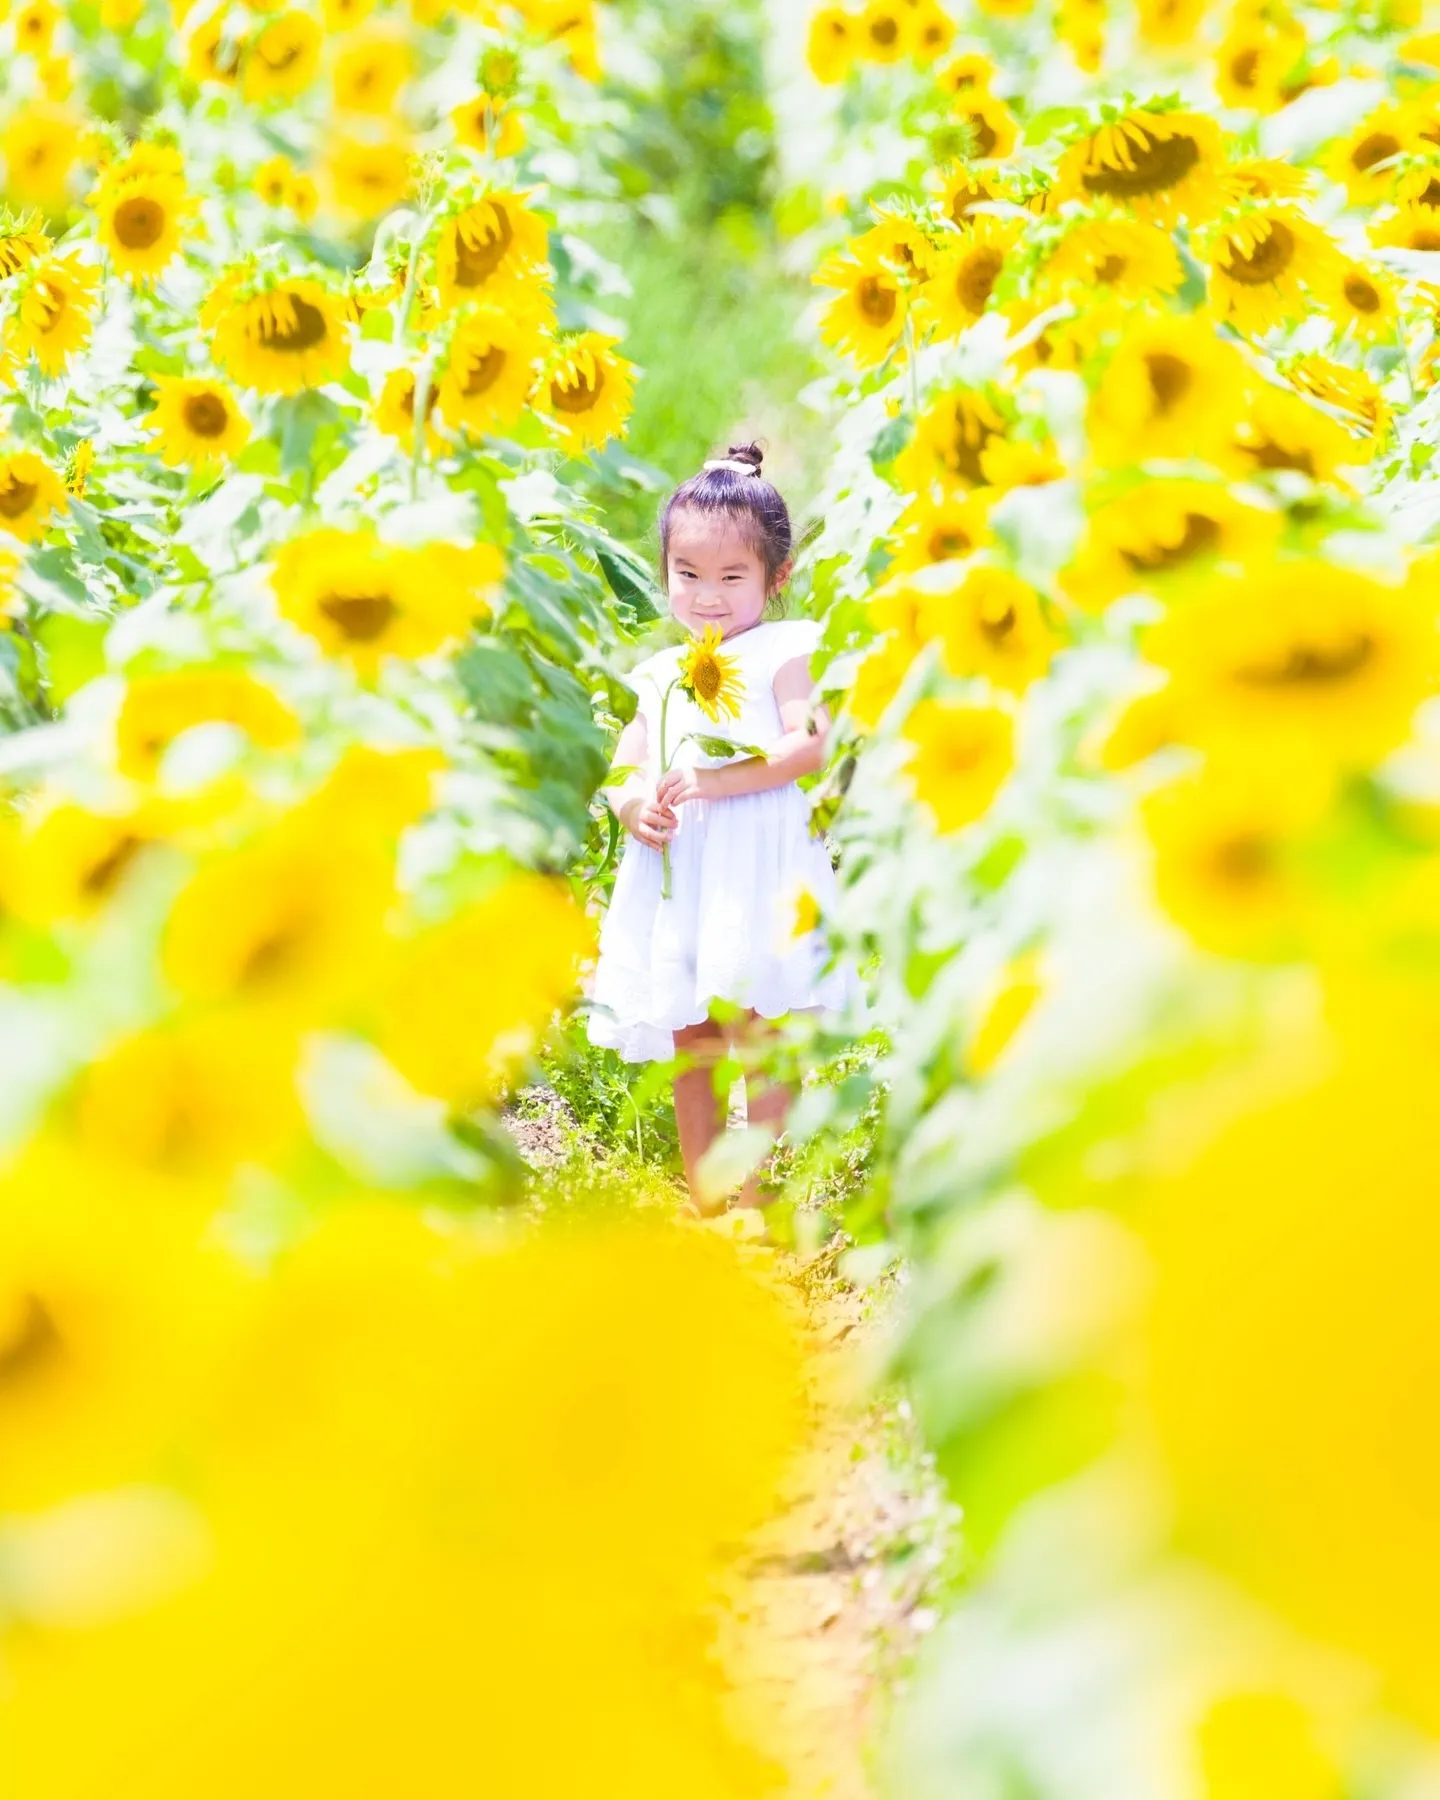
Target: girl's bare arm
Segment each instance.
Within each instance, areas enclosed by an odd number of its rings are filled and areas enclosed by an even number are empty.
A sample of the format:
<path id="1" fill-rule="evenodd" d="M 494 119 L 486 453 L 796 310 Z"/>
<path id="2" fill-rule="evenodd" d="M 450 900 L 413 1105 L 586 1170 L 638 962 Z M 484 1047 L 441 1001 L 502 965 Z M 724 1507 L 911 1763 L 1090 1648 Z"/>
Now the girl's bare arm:
<path id="1" fill-rule="evenodd" d="M 612 790 L 612 803 L 623 827 L 651 848 L 660 849 L 672 833 L 676 821 L 671 809 L 650 792 L 649 784 L 643 773 L 648 752 L 648 732 L 644 715 L 638 712 L 623 729 L 617 743 L 613 765 L 617 770 L 629 768 L 631 772 L 606 786 Z"/>
<path id="2" fill-rule="evenodd" d="M 660 799 L 672 808 L 688 799 L 732 797 L 779 788 L 824 767 L 827 757 L 828 712 L 813 703 L 814 685 L 805 656 L 786 662 L 776 672 L 773 685 L 785 733 L 771 748 L 766 758 L 744 758 L 715 767 L 677 768 L 661 779 L 658 791 Z"/>

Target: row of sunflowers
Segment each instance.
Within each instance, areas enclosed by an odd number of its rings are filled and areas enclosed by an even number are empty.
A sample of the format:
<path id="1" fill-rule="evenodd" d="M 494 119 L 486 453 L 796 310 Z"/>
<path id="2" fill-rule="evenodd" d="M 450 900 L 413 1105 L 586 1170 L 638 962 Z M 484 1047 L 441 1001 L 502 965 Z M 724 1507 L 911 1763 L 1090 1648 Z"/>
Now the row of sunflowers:
<path id="1" fill-rule="evenodd" d="M 479 1202 L 512 1196 L 522 1171 L 495 1107 L 593 943 L 584 882 L 615 850 L 594 796 L 630 697 L 614 670 L 651 608 L 646 567 L 598 523 L 597 482 L 628 414 L 635 374 L 599 301 L 620 279 L 584 236 L 620 189 L 600 150 L 617 136 L 589 0 L 401 7 L 350 0 L 295 6 L 29 0 L 0 17 L 0 584 L 3 588 L 0 862 L 0 1786 L 38 1796 L 467 1793 L 720 1796 L 761 1791 L 772 1775 L 728 1722 L 698 1619 L 715 1552 L 761 1512 L 795 1428 L 796 1359 L 787 1312 L 711 1239 L 627 1223 L 528 1235 Z"/>
<path id="2" fill-rule="evenodd" d="M 912 1309 L 897 1359 L 966 1521 L 971 1578 L 923 1660 L 885 1750 L 892 1790 L 914 1800 L 960 1792 L 1083 1800 L 1423 1793 L 1440 1778 L 1433 1617 L 1440 1571 L 1429 1529 L 1440 1493 L 1427 1405 L 1436 1359 L 1423 1286 L 1435 1246 L 1435 1144 L 1420 1089 L 1435 1061 L 1440 910 L 1440 589 L 1434 461 L 1440 292 L 1440 43 L 1418 5 L 988 3 L 965 9 L 880 0 L 812 15 L 809 93 L 787 113 L 807 171 L 815 328 L 837 357 L 827 396 L 843 410 L 810 568 L 844 740 L 836 940 L 869 963 L 888 1044 L 874 1186 L 852 1222 L 910 1260 Z M 854 1118 L 840 1091 L 808 1097 L 810 1123 L 841 1128 Z"/>

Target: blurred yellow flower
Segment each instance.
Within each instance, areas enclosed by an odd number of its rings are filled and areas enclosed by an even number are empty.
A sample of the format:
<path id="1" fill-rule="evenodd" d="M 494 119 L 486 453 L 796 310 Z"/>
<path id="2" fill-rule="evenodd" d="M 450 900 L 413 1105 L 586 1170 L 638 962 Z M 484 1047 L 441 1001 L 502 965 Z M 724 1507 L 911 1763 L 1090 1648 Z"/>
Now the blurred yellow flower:
<path id="1" fill-rule="evenodd" d="M 331 136 L 321 165 L 330 204 L 340 216 L 365 222 L 379 217 L 403 203 L 412 189 L 412 143 L 403 135 L 362 135 L 349 131 Z"/>
<path id="2" fill-rule="evenodd" d="M 549 418 L 564 448 L 575 455 L 625 433 L 631 407 L 635 372 L 634 365 L 618 353 L 618 339 L 589 330 L 561 340 L 546 358 L 531 400 L 537 411 Z"/>
<path id="3" fill-rule="evenodd" d="M 824 340 L 849 355 L 861 369 L 877 366 L 894 350 L 904 330 L 909 305 L 902 278 L 878 257 L 863 261 L 848 252 L 838 252 L 827 259 L 812 277 L 818 285 L 839 290 L 838 296 L 827 305 L 819 327 Z"/>
<path id="4" fill-rule="evenodd" d="M 1213 1703 L 1195 1725 L 1206 1800 L 1344 1800 L 1346 1783 L 1339 1766 L 1324 1749 L 1313 1713 L 1291 1695 L 1278 1691 L 1249 1691 L 1230 1693 Z"/>
<path id="5" fill-rule="evenodd" d="M 413 55 L 405 32 L 389 27 L 368 27 L 351 34 L 338 45 L 332 72 L 332 89 L 335 107 L 342 112 L 371 113 L 389 117 L 394 110 L 401 91 L 413 73 Z"/>
<path id="6" fill-rule="evenodd" d="M 1372 205 L 1388 197 L 1395 178 L 1395 162 L 1404 151 L 1419 147 L 1413 121 L 1401 106 L 1385 104 L 1370 114 L 1348 134 L 1336 142 L 1324 159 L 1324 170 L 1344 187 L 1352 205 Z"/>
<path id="7" fill-rule="evenodd" d="M 470 309 L 455 328 L 437 388 L 439 414 L 448 425 L 475 433 L 501 432 L 514 426 L 526 412 L 544 339 L 538 328 L 527 319 L 510 317 L 502 309 L 485 306 Z"/>
<path id="8" fill-rule="evenodd" d="M 1100 610 L 1125 595 L 1142 592 L 1163 593 L 1173 585 L 1207 575 L 1219 564 L 1241 564 L 1276 544 L 1283 521 L 1280 512 L 1244 503 L 1218 480 L 1169 479 L 1145 481 L 1093 511 L 1075 559 L 1059 578 L 1066 594 L 1086 610 Z"/>
<path id="9" fill-rule="evenodd" d="M 988 485 L 980 457 L 987 447 L 1004 436 L 1005 424 L 989 395 L 982 390 L 961 388 L 939 394 L 922 412 L 911 441 L 897 459 L 896 474 L 909 490 L 921 492 L 937 480 L 947 487 L 973 488 Z"/>
<path id="10" fill-rule="evenodd" d="M 945 666 L 956 677 L 983 676 L 1005 690 L 1020 693 L 1046 672 L 1062 641 L 1044 618 L 1039 594 L 1026 583 L 1004 569 L 981 563 L 970 567 L 952 587 L 942 589 L 920 588 L 916 602 L 916 631 L 921 640 L 939 639 Z"/>
<path id="11" fill-rule="evenodd" d="M 283 204 L 295 170 L 290 159 L 284 155 L 276 155 L 263 162 L 255 171 L 252 183 L 254 190 L 267 205 L 276 206 Z"/>
<path id="12" fill-rule="evenodd" d="M 164 755 L 176 738 L 197 725 L 218 722 L 238 728 L 253 744 L 270 750 L 294 743 L 301 733 L 298 719 L 270 688 L 242 670 L 187 668 L 160 673 L 135 675 L 129 680 L 116 722 L 116 762 L 121 774 L 143 783 L 155 779 Z"/>
<path id="13" fill-rule="evenodd" d="M 1001 980 L 978 1019 L 966 1051 L 965 1064 L 971 1076 L 982 1077 L 991 1072 L 1017 1035 L 1044 992 L 1038 954 L 1030 952 L 1010 960 L 1003 972 Z"/>
<path id="14" fill-rule="evenodd" d="M 481 93 L 451 110 L 450 118 L 457 142 L 482 153 L 502 158 L 517 155 L 528 140 L 523 116 L 509 100 L 487 92 Z"/>
<path id="15" fill-rule="evenodd" d="M 158 453 L 169 466 L 188 465 L 198 467 L 235 458 L 244 447 L 250 436 L 250 426 L 232 391 L 222 382 L 201 378 L 162 376 L 156 378 L 156 401 L 149 418 Z"/>
<path id="16" fill-rule="evenodd" d="M 142 283 L 162 273 L 180 248 L 198 204 L 187 189 L 182 176 L 146 169 L 137 157 L 106 168 L 94 197 L 99 235 L 117 272 Z"/>
<path id="17" fill-rule="evenodd" d="M 223 278 L 202 312 L 202 323 L 213 329 L 212 348 L 216 359 L 238 384 L 266 393 L 291 394 L 338 379 L 350 365 L 344 304 L 336 294 L 314 279 L 302 277 L 284 279 L 273 287 L 243 300 Z"/>
<path id="18" fill-rule="evenodd" d="M 1253 388 L 1234 426 L 1233 444 L 1240 468 L 1258 474 L 1273 471 L 1291 471 L 1318 481 L 1336 480 L 1340 467 L 1365 460 L 1370 451 L 1319 407 L 1275 384 L 1261 381 Z"/>
<path id="19" fill-rule="evenodd" d="M 1157 225 L 1119 215 L 1080 218 L 1064 233 L 1043 269 L 1043 288 L 1056 294 L 1069 293 L 1081 304 L 1105 298 L 1128 302 L 1165 299 L 1179 288 L 1184 274 L 1172 236 Z"/>
<path id="20" fill-rule="evenodd" d="M 998 707 L 937 700 L 923 700 L 916 705 L 905 722 L 901 741 L 912 748 L 907 770 L 916 798 L 932 815 L 941 834 L 953 833 L 983 816 L 1010 773 L 1014 762 L 1014 727 L 1011 715 Z"/>
<path id="21" fill-rule="evenodd" d="M 1260 333 L 1285 320 L 1304 304 L 1305 292 L 1335 278 L 1341 256 L 1331 237 L 1293 207 L 1269 206 L 1228 218 L 1196 235 L 1196 252 L 1208 266 L 1209 300 L 1219 316 L 1246 333 Z"/>
<path id="22" fill-rule="evenodd" d="M 163 810 L 147 806 L 123 813 L 101 813 L 68 801 L 38 808 L 34 816 L 9 823 L 0 841 L 0 889 L 9 912 L 35 926 L 88 919 L 105 909 L 152 847 L 172 834 Z"/>
<path id="23" fill-rule="evenodd" d="M 33 354 L 42 371 L 51 377 L 62 373 L 71 357 L 87 345 L 93 331 L 93 315 L 100 279 L 99 270 L 82 262 L 74 252 L 30 264 L 20 273 L 16 309 L 6 325 L 5 343 L 8 350 L 22 358 Z"/>
<path id="24" fill-rule="evenodd" d="M 324 34 L 316 21 L 307 13 L 291 10 L 263 23 L 249 42 L 244 60 L 244 95 L 250 101 L 284 100 L 294 98 L 310 85 L 318 73 Z"/>
<path id="25" fill-rule="evenodd" d="M 249 40 L 234 24 L 232 14 L 223 9 L 205 13 L 189 36 L 187 72 L 198 82 L 211 81 L 223 86 L 233 86 L 238 82 Z"/>
<path id="26" fill-rule="evenodd" d="M 67 504 L 64 486 L 58 474 L 38 456 L 26 451 L 0 452 L 0 530 L 27 542 L 34 542 L 45 534 L 53 514 Z"/>
<path id="27" fill-rule="evenodd" d="M 518 191 L 495 190 L 444 221 L 436 246 L 435 278 L 441 304 L 448 308 L 468 300 L 485 299 L 509 304 L 515 290 L 529 288 L 542 278 L 548 260 L 548 228 L 526 202 L 529 196 Z"/>
<path id="28" fill-rule="evenodd" d="M 855 20 L 858 54 L 865 59 L 883 64 L 897 61 L 909 52 L 909 41 L 907 10 L 900 0 L 870 0 Z"/>
<path id="29" fill-rule="evenodd" d="M 1363 345 L 1393 341 L 1398 328 L 1398 305 L 1393 283 L 1387 273 L 1376 266 L 1351 261 L 1342 264 L 1315 288 L 1315 295 L 1342 331 Z"/>
<path id="30" fill-rule="evenodd" d="M 1218 336 L 1214 324 L 1204 315 L 1137 321 L 1116 350 L 1092 394 L 1087 420 L 1092 453 L 1108 462 L 1137 462 L 1154 458 L 1219 457 L 1232 434 L 1236 413 L 1242 409 L 1246 367 L 1235 347 Z"/>
<path id="31" fill-rule="evenodd" d="M 1018 140 L 1018 126 L 1014 115 L 1002 99 L 977 87 L 967 87 L 956 95 L 953 112 L 956 121 L 968 136 L 968 155 L 980 161 L 1002 160 L 1010 156 Z M 1025 10 L 1034 0 L 1025 0 Z"/>
<path id="32" fill-rule="evenodd" d="M 65 106 L 47 101 L 31 101 L 16 108 L 0 131 L 0 153 L 4 157 L 6 193 L 17 203 L 58 209 L 63 206 L 78 159 L 83 121 Z"/>
<path id="33" fill-rule="evenodd" d="M 965 558 L 993 541 L 988 519 L 989 498 L 983 489 L 964 494 L 947 494 L 937 497 L 927 492 L 914 496 L 892 530 L 893 559 L 891 568 L 896 574 L 918 570 L 942 562 Z"/>
<path id="34" fill-rule="evenodd" d="M 1018 243 L 1022 229 L 1017 221 L 978 214 L 960 228 L 960 242 L 942 253 L 924 286 L 916 311 L 925 324 L 932 324 L 941 340 L 959 335 L 985 313 L 1010 253 Z"/>
<path id="35" fill-rule="evenodd" d="M 1128 206 L 1138 216 L 1171 225 L 1180 219 L 1202 220 L 1212 215 L 1220 199 L 1221 135 L 1215 122 L 1203 114 L 1183 111 L 1157 112 L 1132 110 L 1079 139 L 1061 158 L 1056 182 L 1065 196 L 1109 200 Z"/>
<path id="36" fill-rule="evenodd" d="M 843 6 L 829 5 L 818 9 L 812 16 L 809 24 L 806 55 L 809 68 L 818 80 L 828 85 L 843 81 L 862 50 L 857 18 Z"/>
<path id="37" fill-rule="evenodd" d="M 414 449 L 416 432 L 416 372 L 413 368 L 403 367 L 389 371 L 375 409 L 375 423 L 381 431 L 396 439 L 408 453 Z M 431 422 L 439 396 L 439 385 L 432 376 L 426 394 L 426 442 L 432 455 L 439 455 L 444 450 L 444 439 Z"/>

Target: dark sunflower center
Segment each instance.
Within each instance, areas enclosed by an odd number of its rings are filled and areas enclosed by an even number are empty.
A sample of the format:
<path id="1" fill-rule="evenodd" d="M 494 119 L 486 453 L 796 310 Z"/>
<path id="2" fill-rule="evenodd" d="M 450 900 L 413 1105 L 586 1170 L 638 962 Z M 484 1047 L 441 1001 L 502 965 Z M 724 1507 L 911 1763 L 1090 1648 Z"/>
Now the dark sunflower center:
<path id="1" fill-rule="evenodd" d="M 566 387 L 561 385 L 558 379 L 552 381 L 550 385 L 551 404 L 559 411 L 574 414 L 581 414 L 592 410 L 597 403 L 605 382 L 604 370 L 596 366 L 593 381 L 578 373 L 573 385 Z"/>
<path id="2" fill-rule="evenodd" d="M 896 20 L 882 16 L 872 22 L 869 28 L 869 34 L 873 42 L 881 48 L 886 49 L 893 47 L 899 36 L 899 26 Z"/>
<path id="3" fill-rule="evenodd" d="M 1272 873 L 1274 857 L 1271 845 L 1258 834 L 1240 833 L 1216 843 L 1209 859 L 1214 877 L 1227 884 L 1237 886 L 1255 886 L 1265 880 Z"/>
<path id="4" fill-rule="evenodd" d="M 63 1340 L 51 1312 L 37 1294 L 27 1291 L 17 1297 L 0 1339 L 0 1389 L 20 1384 L 63 1354 Z"/>
<path id="5" fill-rule="evenodd" d="M 1440 229 L 1429 227 L 1421 227 L 1411 232 L 1408 247 L 1414 250 L 1431 251 L 1440 250 Z"/>
<path id="6" fill-rule="evenodd" d="M 1400 153 L 1403 144 L 1389 133 L 1377 132 L 1368 135 L 1359 142 L 1352 151 L 1350 160 L 1353 168 L 1360 172 L 1366 172 L 1377 164 L 1385 161 Z"/>
<path id="7" fill-rule="evenodd" d="M 979 632 L 990 644 L 997 646 L 1002 645 L 1014 630 L 1017 623 L 1017 615 L 1013 604 L 981 608 L 978 620 Z"/>
<path id="8" fill-rule="evenodd" d="M 1211 517 L 1187 511 L 1180 538 L 1173 545 L 1159 545 L 1143 550 L 1120 550 L 1122 560 L 1135 572 L 1154 573 L 1180 565 L 1192 558 L 1212 552 L 1219 547 L 1222 535 L 1219 523 Z"/>
<path id="9" fill-rule="evenodd" d="M 256 52 L 273 73 L 283 73 L 292 67 L 300 58 L 304 49 L 298 42 L 281 43 L 265 40 L 256 46 Z"/>
<path id="10" fill-rule="evenodd" d="M 1128 259 L 1115 253 L 1106 253 L 1094 267 L 1094 279 L 1099 283 L 1109 285 L 1118 282 L 1123 276 L 1128 265 Z"/>
<path id="11" fill-rule="evenodd" d="M 1426 187 L 1416 198 L 1416 204 L 1432 208 L 1440 208 L 1440 180 L 1432 176 L 1427 182 Z"/>
<path id="12" fill-rule="evenodd" d="M 1266 470 L 1298 472 L 1312 478 L 1315 474 L 1315 467 L 1312 453 L 1307 449 L 1291 449 L 1270 439 L 1266 439 L 1257 444 L 1241 446 L 1245 453 L 1249 455 L 1257 468 Z"/>
<path id="13" fill-rule="evenodd" d="M 324 312 L 298 295 L 290 295 L 289 299 L 289 318 L 274 312 L 261 317 L 255 333 L 264 349 L 285 353 L 301 353 L 324 343 L 329 333 Z"/>
<path id="14" fill-rule="evenodd" d="M 106 853 L 85 870 L 80 884 L 82 892 L 89 898 L 103 898 L 112 891 L 142 848 L 144 840 L 132 834 L 127 833 L 118 838 Z"/>
<path id="15" fill-rule="evenodd" d="M 302 963 L 304 950 L 314 930 L 314 922 L 307 916 L 297 912 L 295 916 L 277 921 L 274 929 L 256 940 L 250 949 L 239 972 L 239 986 L 253 990 L 279 984 Z"/>
<path id="16" fill-rule="evenodd" d="M 1200 159 L 1200 148 L 1195 139 L 1182 133 L 1160 139 L 1142 131 L 1139 143 L 1132 134 L 1128 139 L 1132 166 L 1121 168 L 1098 167 L 1084 170 L 1080 183 L 1091 194 L 1122 198 L 1136 198 L 1165 192 L 1179 184 L 1196 166 Z"/>
<path id="17" fill-rule="evenodd" d="M 931 562 L 941 562 L 968 554 L 973 546 L 970 537 L 962 531 L 954 528 L 940 528 L 931 535 L 927 545 L 927 552 Z"/>
<path id="18" fill-rule="evenodd" d="M 1294 643 L 1273 660 L 1244 665 L 1235 670 L 1235 680 L 1244 687 L 1267 689 L 1333 686 L 1353 678 L 1373 660 L 1378 648 L 1375 639 L 1367 632 L 1357 631 L 1332 643 L 1324 644 Z"/>
<path id="19" fill-rule="evenodd" d="M 1181 357 L 1165 352 L 1147 352 L 1144 357 L 1146 373 L 1154 401 L 1156 413 L 1162 416 L 1169 413 L 1187 395 L 1193 384 L 1195 375 L 1194 367 Z"/>
<path id="20" fill-rule="evenodd" d="M 980 458 L 990 439 L 998 435 L 993 428 L 977 417 L 962 405 L 956 407 L 954 415 L 954 429 L 948 460 L 949 465 L 961 479 L 971 486 L 983 485 L 985 478 Z"/>
<path id="21" fill-rule="evenodd" d="M 401 410 L 405 417 L 413 422 L 415 415 L 416 385 L 414 376 L 410 375 L 401 391 L 400 404 Z M 432 383 L 428 389 L 426 403 L 426 414 L 427 420 L 435 408 L 438 398 L 438 388 Z M 503 354 L 491 351 L 490 355 L 501 354 L 503 359 Z"/>
<path id="22" fill-rule="evenodd" d="M 6 473 L 0 480 L 0 516 L 11 519 L 20 518 L 34 506 L 38 493 L 38 485 L 18 479 L 13 473 Z"/>
<path id="23" fill-rule="evenodd" d="M 113 222 L 115 236 L 127 249 L 144 250 L 153 247 L 163 235 L 167 217 L 162 206 L 150 197 L 132 196 L 121 203 L 116 209 Z"/>
<path id="24" fill-rule="evenodd" d="M 982 201 L 993 198 L 989 190 L 979 185 L 957 191 L 951 200 L 950 215 L 952 221 L 958 224 L 964 220 L 975 205 Z"/>
<path id="25" fill-rule="evenodd" d="M 498 380 L 504 368 L 507 358 L 506 351 L 492 345 L 482 354 L 472 352 L 466 359 L 464 376 L 460 384 L 462 394 L 468 398 L 476 397 L 485 392 Z M 410 411 L 413 418 L 414 397 L 412 388 L 410 399 Z"/>
<path id="26" fill-rule="evenodd" d="M 711 656 L 702 656 L 697 659 L 692 672 L 692 686 L 697 697 L 712 704 L 723 689 L 724 682 L 723 674 L 716 659 Z"/>
<path id="27" fill-rule="evenodd" d="M 973 153 L 977 156 L 983 158 L 989 157 L 995 150 L 998 140 L 996 130 L 980 112 L 971 112 L 966 120 L 973 142 Z"/>
<path id="28" fill-rule="evenodd" d="M 868 322 L 877 326 L 884 326 L 893 319 L 898 303 L 897 292 L 894 287 L 875 276 L 869 275 L 862 278 L 857 284 L 854 292 L 857 309 Z"/>
<path id="29" fill-rule="evenodd" d="M 212 392 L 199 392 L 186 397 L 182 407 L 182 416 L 187 427 L 194 435 L 204 438 L 215 438 L 223 435 L 229 420 L 228 408 L 222 397 Z"/>
<path id="30" fill-rule="evenodd" d="M 456 230 L 456 285 L 463 288 L 482 286 L 496 271 L 514 242 L 514 231 L 506 207 L 497 204 L 493 206 L 494 223 L 474 236 L 463 226 Z"/>
<path id="31" fill-rule="evenodd" d="M 1258 49 L 1249 47 L 1240 51 L 1231 59 L 1230 66 L 1231 79 L 1237 87 L 1247 90 L 1255 86 L 1258 74 L 1260 57 Z"/>
<path id="32" fill-rule="evenodd" d="M 67 308 L 67 301 L 63 291 L 48 282 L 37 282 L 33 291 L 38 317 L 38 329 L 47 335 L 58 326 Z"/>
<path id="33" fill-rule="evenodd" d="M 1228 253 L 1219 266 L 1227 278 L 1243 285 L 1264 285 L 1278 280 L 1293 261 L 1296 247 L 1295 235 L 1282 220 L 1270 220 L 1264 236 L 1244 250 L 1234 238 L 1228 240 Z"/>
<path id="34" fill-rule="evenodd" d="M 1004 263 L 1004 253 L 992 246 L 984 246 L 975 251 L 962 262 L 955 284 L 956 296 L 967 311 L 978 314 L 984 311 Z"/>
<path id="35" fill-rule="evenodd" d="M 1346 301 L 1355 311 L 1368 314 L 1381 310 L 1381 297 L 1374 285 L 1359 275 L 1351 274 L 1344 280 L 1343 289 Z"/>
<path id="36" fill-rule="evenodd" d="M 390 593 L 379 592 L 372 594 L 326 594 L 318 602 L 318 611 L 335 625 L 345 637 L 356 643 L 368 643 L 379 639 L 399 615 L 399 609 Z"/>

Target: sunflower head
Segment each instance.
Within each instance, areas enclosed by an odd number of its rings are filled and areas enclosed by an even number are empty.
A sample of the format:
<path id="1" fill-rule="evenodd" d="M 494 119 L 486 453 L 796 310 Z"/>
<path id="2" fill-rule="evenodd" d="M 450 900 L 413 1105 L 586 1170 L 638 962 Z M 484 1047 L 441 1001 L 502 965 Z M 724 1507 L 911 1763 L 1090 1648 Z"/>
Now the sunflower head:
<path id="1" fill-rule="evenodd" d="M 238 383 L 262 392 L 289 394 L 339 378 L 350 364 L 344 300 L 318 281 L 305 277 L 290 277 L 247 295 L 248 271 L 242 268 L 224 275 L 202 309 L 201 323 L 213 331 L 212 348 L 216 359 Z"/>
<path id="2" fill-rule="evenodd" d="M 722 635 L 716 626 L 708 626 L 701 637 L 693 640 L 682 653 L 678 685 L 712 722 L 718 722 L 723 715 L 734 719 L 739 717 L 744 685 L 736 660 L 722 653 Z"/>
<path id="3" fill-rule="evenodd" d="M 534 394 L 534 404 L 550 418 L 567 449 L 577 452 L 624 434 L 630 409 L 635 367 L 619 354 L 616 340 L 600 333 L 584 332 L 559 344 L 548 359 Z"/>

